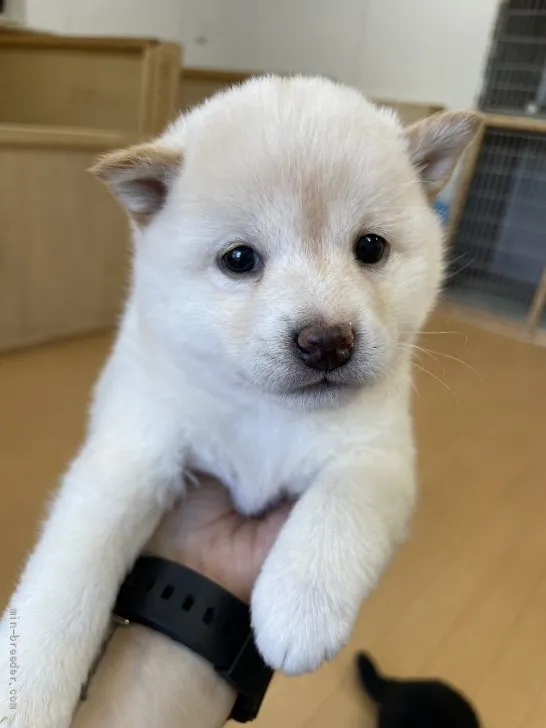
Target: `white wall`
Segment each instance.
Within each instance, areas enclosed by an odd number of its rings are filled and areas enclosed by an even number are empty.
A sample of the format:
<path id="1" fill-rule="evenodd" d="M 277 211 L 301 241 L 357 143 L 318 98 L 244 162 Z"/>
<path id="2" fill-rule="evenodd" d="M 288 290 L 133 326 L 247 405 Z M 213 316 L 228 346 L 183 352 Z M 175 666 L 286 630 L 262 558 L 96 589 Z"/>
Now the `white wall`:
<path id="1" fill-rule="evenodd" d="M 185 48 L 185 62 L 189 65 L 222 68 L 322 73 L 357 84 L 360 73 L 358 49 L 365 7 L 370 0 L 155 0 L 79 0 L 69 0 L 69 33 L 148 35 L 180 41 Z M 42 2 L 64 2 L 68 0 L 42 0 Z"/>
<path id="2" fill-rule="evenodd" d="M 247 0 L 248 10 L 248 67 L 276 71 L 296 71 L 306 73 L 321 73 L 349 83 L 358 83 L 360 75 L 360 45 L 366 7 L 371 0 Z"/>
<path id="3" fill-rule="evenodd" d="M 66 34 L 100 35 L 156 37 L 179 42 L 184 0 L 17 0 L 25 5 L 25 20 L 30 27 Z"/>
<path id="4" fill-rule="evenodd" d="M 480 90 L 483 71 L 499 0 L 181 0 L 184 7 L 180 37 L 186 49 L 186 62 L 191 65 L 276 71 L 296 71 L 326 74 L 360 87 L 369 94 L 378 97 L 441 103 L 451 108 L 472 106 Z"/>
<path id="5" fill-rule="evenodd" d="M 179 41 L 183 10 L 183 0 L 68 0 L 69 12 L 69 32 L 75 34 L 127 36 L 155 37 L 167 40 Z M 51 0 L 41 0 L 41 2 L 51 2 Z"/>
<path id="6" fill-rule="evenodd" d="M 25 22 L 32 27 L 41 30 L 63 33 L 69 32 L 69 4 L 70 0 L 20 0 L 24 5 L 24 12 Z"/>
<path id="7" fill-rule="evenodd" d="M 251 28 L 250 7 L 252 0 L 183 0 L 182 22 L 180 29 L 180 40 L 184 47 L 185 61 L 187 65 L 229 69 L 250 69 L 252 60 L 251 45 Z"/>
<path id="8" fill-rule="evenodd" d="M 361 86 L 368 94 L 385 98 L 442 103 L 451 108 L 473 106 L 479 92 L 491 34 L 495 21 L 499 0 L 370 0 L 366 13 L 362 42 Z"/>
<path id="9" fill-rule="evenodd" d="M 368 94 L 378 97 L 442 103 L 450 107 L 473 105 L 480 88 L 482 73 L 499 0 L 27 0 L 27 20 L 34 26 L 66 33 L 152 36 L 182 42 L 185 48 L 185 61 L 188 65 L 227 68 L 322 73 L 359 86 Z"/>
<path id="10" fill-rule="evenodd" d="M 364 13 L 368 0 L 27 0 L 27 22 L 33 26 L 62 33 L 149 36 L 182 42 L 185 49 L 185 60 L 188 65 L 226 68 L 321 73 L 357 84 L 360 76 L 360 44 Z"/>
<path id="11" fill-rule="evenodd" d="M 7 0 L 4 4 L 4 14 L 2 20 L 7 20 L 10 22 L 18 22 L 16 23 L 24 22 L 24 17 L 25 11 L 24 4 L 23 0 Z"/>

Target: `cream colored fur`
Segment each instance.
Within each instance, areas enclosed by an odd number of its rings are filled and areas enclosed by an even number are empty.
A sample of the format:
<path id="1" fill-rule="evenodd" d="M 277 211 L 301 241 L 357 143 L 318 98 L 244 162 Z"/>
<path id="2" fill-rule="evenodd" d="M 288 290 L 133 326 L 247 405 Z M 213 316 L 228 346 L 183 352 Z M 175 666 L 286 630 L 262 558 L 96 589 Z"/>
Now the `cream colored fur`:
<path id="1" fill-rule="evenodd" d="M 66 728 L 105 629 L 119 584 L 168 507 L 184 493 L 186 473 L 206 470 L 222 479 L 242 513 L 257 514 L 283 495 L 300 497 L 264 566 L 252 597 L 252 617 L 258 646 L 271 666 L 292 674 L 315 669 L 347 641 L 362 600 L 371 592 L 405 533 L 416 495 L 410 400 L 410 347 L 435 301 L 442 277 L 442 233 L 426 196 L 446 182 L 457 157 L 477 129 L 477 118 L 468 112 L 441 116 L 405 132 L 392 114 L 377 109 L 357 92 L 322 79 L 271 78 L 255 80 L 218 96 L 180 119 L 156 142 L 103 160 L 96 169 L 128 208 L 134 227 L 134 275 L 117 340 L 95 391 L 87 438 L 65 477 L 10 604 L 18 612 L 17 708 L 9 706 L 9 626 L 5 617 L 0 633 L 1 714 L 16 728 Z M 311 321 L 350 322 L 358 334 L 351 362 L 331 374 L 332 386 L 320 384 L 322 373 L 306 368 L 293 353 L 293 331 Z M 251 244 L 263 255 L 264 269 L 258 277 L 234 278 L 219 269 L 217 256 L 235 240 Z M 353 246 L 359 233 L 382 234 L 390 243 L 390 257 L 375 267 L 365 267 L 355 261 Z"/>

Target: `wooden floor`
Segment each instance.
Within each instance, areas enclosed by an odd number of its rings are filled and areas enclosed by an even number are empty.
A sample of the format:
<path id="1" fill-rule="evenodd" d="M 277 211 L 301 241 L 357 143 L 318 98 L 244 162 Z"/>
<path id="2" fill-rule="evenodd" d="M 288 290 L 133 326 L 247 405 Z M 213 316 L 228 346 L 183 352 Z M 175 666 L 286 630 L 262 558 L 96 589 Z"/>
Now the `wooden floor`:
<path id="1" fill-rule="evenodd" d="M 546 714 L 546 350 L 472 328 L 445 317 L 435 317 L 430 328 L 437 333 L 424 336 L 420 344 L 438 354 L 422 354 L 417 358 L 415 403 L 420 446 L 423 493 L 412 539 L 403 549 L 377 592 L 364 607 L 352 643 L 338 658 L 315 675 L 296 679 L 276 677 L 257 725 L 261 728 L 362 728 L 372 723 L 354 681 L 353 656 L 358 647 L 370 649 L 387 671 L 404 675 L 444 676 L 465 690 L 477 703 L 487 728 L 545 728 Z M 0 357 L 0 531 L 3 544 L 0 559 L 0 600 L 6 599 L 21 560 L 31 541 L 44 499 L 79 442 L 89 388 L 108 348 L 107 337 L 95 337 Z"/>

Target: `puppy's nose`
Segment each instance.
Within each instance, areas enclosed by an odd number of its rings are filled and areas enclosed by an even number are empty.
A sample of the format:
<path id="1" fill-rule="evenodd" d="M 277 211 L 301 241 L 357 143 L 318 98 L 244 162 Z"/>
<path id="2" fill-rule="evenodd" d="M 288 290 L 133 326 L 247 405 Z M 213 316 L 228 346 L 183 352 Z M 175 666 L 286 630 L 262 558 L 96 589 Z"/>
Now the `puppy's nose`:
<path id="1" fill-rule="evenodd" d="M 296 342 L 299 356 L 306 365 L 314 369 L 325 371 L 331 371 L 348 362 L 351 356 L 354 340 L 354 333 L 352 327 L 348 324 L 337 324 L 333 325 L 315 324 L 306 327 L 299 332 L 296 338 Z"/>

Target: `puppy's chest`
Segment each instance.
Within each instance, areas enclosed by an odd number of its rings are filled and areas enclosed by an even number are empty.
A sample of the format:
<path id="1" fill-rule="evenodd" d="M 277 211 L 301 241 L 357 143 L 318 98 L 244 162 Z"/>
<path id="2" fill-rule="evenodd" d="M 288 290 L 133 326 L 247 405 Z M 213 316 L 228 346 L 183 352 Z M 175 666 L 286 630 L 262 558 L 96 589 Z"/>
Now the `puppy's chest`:
<path id="1" fill-rule="evenodd" d="M 196 429 L 189 465 L 192 470 L 209 473 L 219 478 L 229 490 L 236 505 L 240 511 L 249 514 L 259 513 L 282 497 L 299 494 L 309 487 L 319 470 L 324 459 L 324 448 L 317 448 L 319 438 L 313 427 L 304 425 L 295 418 L 276 418 L 264 413 L 247 411 L 217 417 L 214 422 L 201 422 Z"/>

